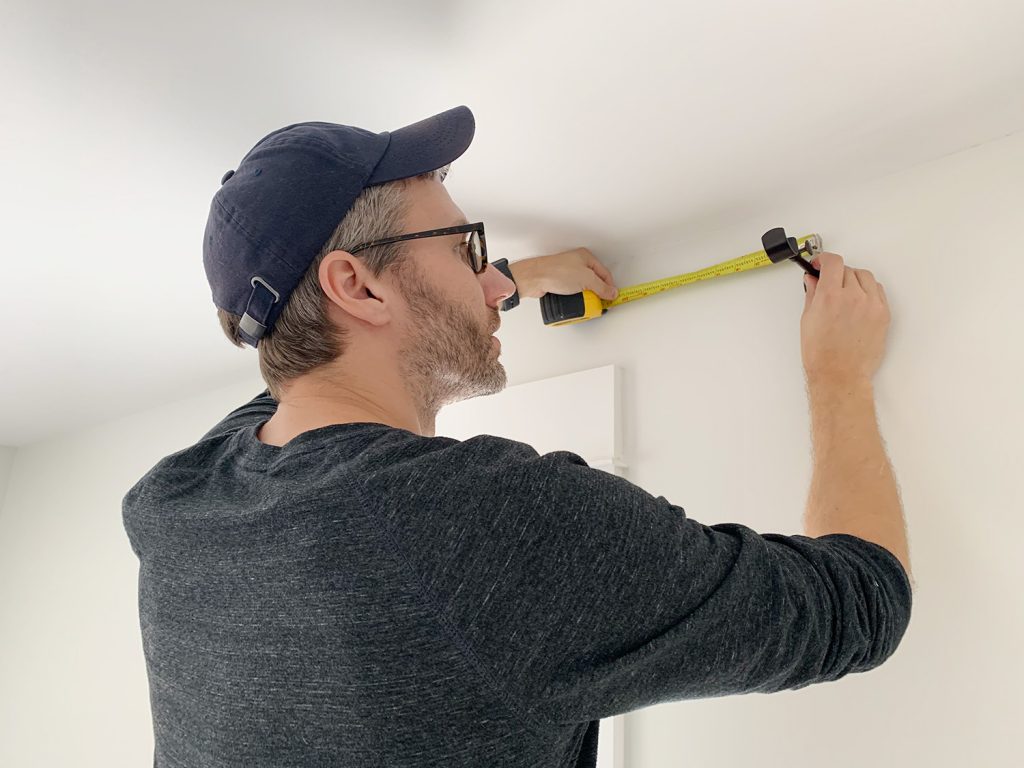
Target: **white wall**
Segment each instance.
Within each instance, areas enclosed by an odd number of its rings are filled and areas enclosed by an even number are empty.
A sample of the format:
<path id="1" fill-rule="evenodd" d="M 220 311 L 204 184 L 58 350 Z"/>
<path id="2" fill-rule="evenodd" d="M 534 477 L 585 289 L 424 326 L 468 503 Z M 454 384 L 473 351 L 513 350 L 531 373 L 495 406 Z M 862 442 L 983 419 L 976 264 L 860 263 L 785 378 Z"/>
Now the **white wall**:
<path id="1" fill-rule="evenodd" d="M 627 716 L 627 765 L 633 768 L 692 766 L 998 766 L 1019 764 L 1010 729 L 1020 722 L 1022 620 L 1021 581 L 1024 495 L 1018 477 L 1024 429 L 1024 335 L 1020 233 L 1024 209 L 1024 132 L 840 193 L 780 189 L 777 207 L 751 220 L 619 254 L 596 254 L 612 266 L 620 287 L 685 271 L 754 250 L 764 229 L 783 225 L 793 235 L 815 230 L 852 265 L 870 269 L 885 284 L 893 313 L 888 356 L 876 380 L 880 422 L 907 510 L 917 590 L 912 624 L 893 659 L 871 673 L 795 692 L 665 704 Z M 120 501 L 126 490 L 158 459 L 194 442 L 218 419 L 261 389 L 253 355 L 253 377 L 215 391 L 16 451 L 0 518 L 0 765 L 139 766 L 151 761 L 152 731 L 136 604 L 137 565 L 121 526 Z M 561 328 L 544 328 L 535 299 L 503 318 L 503 358 L 513 384 L 615 362 L 623 369 L 625 447 L 631 481 L 672 500 L 701 522 L 741 521 L 763 532 L 798 533 L 811 472 L 809 426 L 799 351 L 799 321 L 804 299 L 799 268 L 786 264 L 701 283 L 614 309 L 599 320 Z"/>
<path id="2" fill-rule="evenodd" d="M 3 510 L 3 503 L 10 477 L 16 452 L 15 448 L 4 446 L 0 446 L 0 510 Z"/>

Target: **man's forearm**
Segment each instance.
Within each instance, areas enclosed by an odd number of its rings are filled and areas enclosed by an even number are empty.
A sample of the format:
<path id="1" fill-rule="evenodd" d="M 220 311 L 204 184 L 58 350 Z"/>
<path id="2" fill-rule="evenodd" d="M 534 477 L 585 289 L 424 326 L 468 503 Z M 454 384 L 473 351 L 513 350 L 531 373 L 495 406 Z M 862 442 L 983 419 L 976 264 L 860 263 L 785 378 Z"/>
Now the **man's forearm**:
<path id="1" fill-rule="evenodd" d="M 811 412 L 814 467 L 805 516 L 806 535 L 816 537 L 832 533 L 851 534 L 883 546 L 896 556 L 911 576 L 905 520 L 892 469 L 884 449 L 877 424 L 873 386 L 869 380 L 848 385 L 808 383 Z"/>

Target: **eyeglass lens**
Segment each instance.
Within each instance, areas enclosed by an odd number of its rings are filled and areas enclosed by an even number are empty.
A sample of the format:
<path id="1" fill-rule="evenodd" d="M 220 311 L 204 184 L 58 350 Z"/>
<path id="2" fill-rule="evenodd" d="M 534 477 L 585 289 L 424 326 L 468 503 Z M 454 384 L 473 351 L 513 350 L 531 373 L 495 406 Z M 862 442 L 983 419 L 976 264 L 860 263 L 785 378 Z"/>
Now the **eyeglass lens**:
<path id="1" fill-rule="evenodd" d="M 468 248 L 472 267 L 474 272 L 478 273 L 483 269 L 482 258 L 482 250 L 478 231 L 474 230 L 469 233 Z"/>

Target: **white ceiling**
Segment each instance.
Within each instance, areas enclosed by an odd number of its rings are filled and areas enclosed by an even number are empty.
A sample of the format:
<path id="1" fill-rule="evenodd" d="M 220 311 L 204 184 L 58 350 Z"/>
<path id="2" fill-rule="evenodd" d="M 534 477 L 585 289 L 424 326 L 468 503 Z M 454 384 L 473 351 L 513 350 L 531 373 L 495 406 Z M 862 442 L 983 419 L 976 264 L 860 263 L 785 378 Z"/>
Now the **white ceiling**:
<path id="1" fill-rule="evenodd" d="M 1010 0 L 824 2 L 813 0 L 702 3 L 439 0 L 267 3 L 181 0 L 173 3 L 5 0 L 0 10 L 0 176 L 2 183 L 0 301 L 0 445 L 16 446 L 210 389 L 257 369 L 256 351 L 233 348 L 220 332 L 202 264 L 201 242 L 208 206 L 222 176 L 265 134 L 288 123 L 315 119 L 356 125 L 377 132 L 395 129 L 462 103 L 472 108 L 477 134 L 445 185 L 469 218 L 486 220 L 490 253 L 522 258 L 515 245 L 531 238 L 568 247 L 589 246 L 613 271 L 626 243 L 721 225 L 752 212 L 811 172 L 821 190 L 877 177 L 1024 129 L 1024 3 Z"/>

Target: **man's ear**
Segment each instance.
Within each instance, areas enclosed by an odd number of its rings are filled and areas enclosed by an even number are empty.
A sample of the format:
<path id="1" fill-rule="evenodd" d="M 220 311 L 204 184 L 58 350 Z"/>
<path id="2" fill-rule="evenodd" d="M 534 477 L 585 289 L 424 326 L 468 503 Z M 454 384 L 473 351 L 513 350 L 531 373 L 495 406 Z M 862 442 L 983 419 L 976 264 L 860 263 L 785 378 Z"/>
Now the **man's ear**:
<path id="1" fill-rule="evenodd" d="M 343 250 L 337 250 L 326 254 L 319 267 L 319 277 L 321 288 L 332 303 L 352 317 L 373 325 L 384 325 L 392 320 L 390 307 L 386 299 L 386 292 L 381 290 L 379 283 L 362 261 L 355 256 Z M 371 291 L 368 285 L 372 282 L 378 287 L 377 294 Z"/>

